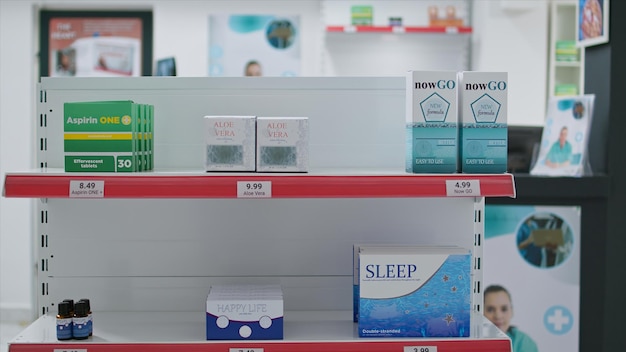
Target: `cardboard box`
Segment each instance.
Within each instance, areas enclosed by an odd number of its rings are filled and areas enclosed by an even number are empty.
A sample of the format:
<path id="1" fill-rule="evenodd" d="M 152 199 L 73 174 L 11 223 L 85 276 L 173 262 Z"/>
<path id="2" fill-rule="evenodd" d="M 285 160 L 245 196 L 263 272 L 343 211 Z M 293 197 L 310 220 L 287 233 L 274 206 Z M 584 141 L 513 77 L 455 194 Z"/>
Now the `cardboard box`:
<path id="1" fill-rule="evenodd" d="M 412 173 L 457 173 L 458 157 L 458 116 L 457 93 L 457 73 L 449 71 L 409 71 L 406 78 L 406 131 L 407 135 L 406 148 L 406 171 Z"/>
<path id="2" fill-rule="evenodd" d="M 461 117 L 460 138 L 460 156 L 461 172 L 466 173 L 503 173 L 507 171 L 508 142 L 507 111 L 508 81 L 506 72 L 460 72 L 459 77 L 459 100 Z"/>

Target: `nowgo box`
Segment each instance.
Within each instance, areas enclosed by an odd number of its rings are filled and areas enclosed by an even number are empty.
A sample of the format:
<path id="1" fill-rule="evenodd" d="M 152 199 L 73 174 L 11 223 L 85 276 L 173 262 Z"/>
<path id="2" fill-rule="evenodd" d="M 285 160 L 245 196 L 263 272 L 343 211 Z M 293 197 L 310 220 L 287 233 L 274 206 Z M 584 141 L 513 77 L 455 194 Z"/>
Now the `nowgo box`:
<path id="1" fill-rule="evenodd" d="M 459 100 L 462 125 L 460 129 L 460 159 L 461 171 L 465 173 L 503 173 L 507 171 L 508 139 L 507 113 L 508 81 L 506 72 L 460 72 L 459 77 Z"/>
<path id="2" fill-rule="evenodd" d="M 410 173 L 456 173 L 458 165 L 458 116 L 457 93 L 457 72 L 447 71 L 408 71 L 406 78 L 406 171 Z"/>
<path id="3" fill-rule="evenodd" d="M 241 286 L 237 287 L 211 287 L 206 302 L 206 340 L 267 340 L 283 338 L 283 303 L 282 290 L 277 290 L 273 287 L 260 287 Z"/>
<path id="4" fill-rule="evenodd" d="M 427 251 L 406 249 L 380 248 L 370 251 L 362 251 L 359 255 L 359 302 L 358 333 L 360 337 L 469 337 L 472 306 L 471 253 L 461 248 L 441 248 L 437 249 L 432 248 Z"/>
<path id="5" fill-rule="evenodd" d="M 256 116 L 205 116 L 205 136 L 206 148 L 205 167 L 206 171 L 255 171 L 256 165 Z"/>
<path id="6" fill-rule="evenodd" d="M 309 160 L 309 130 L 307 117 L 257 117 L 257 147 L 256 172 L 308 172 Z"/>
<path id="7" fill-rule="evenodd" d="M 101 101 L 97 102 L 73 102 L 64 104 L 64 151 L 65 171 L 72 172 L 129 172 L 140 171 L 145 168 L 141 159 L 142 147 L 139 141 L 142 137 L 141 126 L 141 105 L 130 101 Z"/>

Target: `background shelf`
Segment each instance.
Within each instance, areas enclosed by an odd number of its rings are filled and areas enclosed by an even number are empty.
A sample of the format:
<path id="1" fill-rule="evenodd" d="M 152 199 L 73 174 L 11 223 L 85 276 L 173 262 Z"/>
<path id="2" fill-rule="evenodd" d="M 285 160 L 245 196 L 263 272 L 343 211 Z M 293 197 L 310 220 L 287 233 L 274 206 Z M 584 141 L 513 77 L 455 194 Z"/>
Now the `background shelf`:
<path id="1" fill-rule="evenodd" d="M 342 25 L 336 25 L 332 26 L 326 26 L 326 32 L 361 33 L 434 33 L 457 34 L 461 34 L 472 33 L 472 27 L 464 26 L 385 26 L 364 26 Z"/>

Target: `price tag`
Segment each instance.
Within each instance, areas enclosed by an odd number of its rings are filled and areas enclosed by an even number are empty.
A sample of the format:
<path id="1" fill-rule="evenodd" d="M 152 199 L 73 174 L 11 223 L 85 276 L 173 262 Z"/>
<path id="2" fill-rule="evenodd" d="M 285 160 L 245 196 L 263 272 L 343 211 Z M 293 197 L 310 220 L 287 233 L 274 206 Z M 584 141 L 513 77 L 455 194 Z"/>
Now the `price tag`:
<path id="1" fill-rule="evenodd" d="M 262 352 L 265 350 L 262 348 L 229 348 L 229 352 Z"/>
<path id="2" fill-rule="evenodd" d="M 446 186 L 447 196 L 452 197 L 474 197 L 481 196 L 480 184 L 480 180 L 446 180 Z"/>
<path id="3" fill-rule="evenodd" d="M 104 180 L 97 181 L 89 180 L 85 181 L 77 180 L 70 180 L 69 195 L 70 198 L 104 198 Z"/>
<path id="4" fill-rule="evenodd" d="M 406 31 L 405 27 L 401 26 L 392 26 L 392 32 L 395 33 L 405 33 Z"/>
<path id="5" fill-rule="evenodd" d="M 87 349 L 53 349 L 53 352 L 87 352 Z"/>
<path id="6" fill-rule="evenodd" d="M 355 26 L 345 26 L 344 28 L 344 32 L 347 33 L 355 33 L 357 31 L 357 27 Z"/>
<path id="7" fill-rule="evenodd" d="M 403 352 L 437 352 L 437 346 L 405 346 Z"/>
<path id="8" fill-rule="evenodd" d="M 447 27 L 446 28 L 446 33 L 451 34 L 457 34 L 459 32 L 458 27 L 449 26 Z"/>
<path id="9" fill-rule="evenodd" d="M 272 185 L 271 181 L 237 181 L 237 198 L 272 198 Z"/>

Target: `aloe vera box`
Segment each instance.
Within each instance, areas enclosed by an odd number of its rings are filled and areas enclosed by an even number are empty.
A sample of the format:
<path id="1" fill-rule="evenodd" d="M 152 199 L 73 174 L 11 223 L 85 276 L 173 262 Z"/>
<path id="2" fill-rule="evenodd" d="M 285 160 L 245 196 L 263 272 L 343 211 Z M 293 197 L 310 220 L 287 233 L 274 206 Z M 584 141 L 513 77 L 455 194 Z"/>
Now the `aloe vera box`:
<path id="1" fill-rule="evenodd" d="M 148 169 L 148 164 L 143 156 L 145 143 L 140 141 L 145 138 L 144 131 L 148 130 L 147 126 L 142 126 L 142 116 L 141 111 L 145 111 L 145 107 L 131 101 L 103 101 L 99 102 L 69 102 L 64 104 L 64 147 L 65 171 L 70 172 L 134 172 Z"/>

